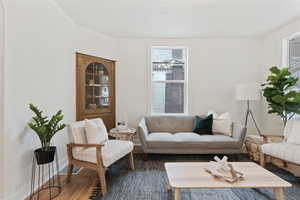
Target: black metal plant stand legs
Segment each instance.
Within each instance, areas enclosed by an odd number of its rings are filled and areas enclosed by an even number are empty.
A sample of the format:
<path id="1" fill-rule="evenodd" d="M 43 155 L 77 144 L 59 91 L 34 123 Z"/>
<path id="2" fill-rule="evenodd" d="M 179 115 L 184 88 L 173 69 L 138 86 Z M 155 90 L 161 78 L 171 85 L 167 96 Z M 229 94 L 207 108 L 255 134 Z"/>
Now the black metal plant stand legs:
<path id="1" fill-rule="evenodd" d="M 42 164 L 38 164 L 36 160 L 35 156 L 33 156 L 32 168 L 31 187 L 30 200 L 39 200 L 40 198 L 41 193 L 47 193 L 46 189 L 47 191 L 48 189 L 48 194 L 49 200 L 51 200 L 57 197 L 61 192 L 61 183 L 59 173 L 59 166 L 57 152 L 55 154 L 55 161 L 49 162 L 51 163 Z M 47 180 L 46 178 L 48 178 L 48 183 L 46 184 L 43 182 Z M 37 182 L 37 188 L 35 192 L 35 190 L 36 184 Z M 55 167 L 56 169 L 56 174 L 55 171 Z M 36 172 L 36 168 L 37 170 L 37 175 Z M 45 180 L 44 178 L 45 175 Z"/>

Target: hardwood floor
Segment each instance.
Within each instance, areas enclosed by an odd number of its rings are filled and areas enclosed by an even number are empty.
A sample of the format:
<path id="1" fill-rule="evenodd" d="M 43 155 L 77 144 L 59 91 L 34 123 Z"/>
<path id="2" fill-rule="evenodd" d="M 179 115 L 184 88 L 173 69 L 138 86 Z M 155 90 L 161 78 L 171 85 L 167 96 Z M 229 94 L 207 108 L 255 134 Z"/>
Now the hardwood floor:
<path id="1" fill-rule="evenodd" d="M 65 175 L 61 175 L 62 191 L 59 196 L 54 199 L 57 200 L 88 200 L 92 193 L 95 186 L 99 183 L 98 176 L 96 171 L 85 168 L 83 168 L 79 173 L 78 175 L 72 175 L 71 183 L 66 183 L 67 176 Z M 141 155 L 141 153 L 143 153 L 140 145 L 136 145 L 134 151 L 135 154 Z M 41 194 L 39 200 L 48 200 L 49 198 L 47 191 Z M 36 195 L 32 200 L 37 200 L 37 199 Z M 29 197 L 24 200 L 29 200 L 30 198 Z M 47 186 L 48 183 L 43 184 Z"/>
<path id="2" fill-rule="evenodd" d="M 59 196 L 54 199 L 57 200 L 88 200 L 91 195 L 94 188 L 97 185 L 98 181 L 98 177 L 95 171 L 87 169 L 84 169 L 80 171 L 78 175 L 73 175 L 71 181 L 71 183 L 66 184 L 66 175 L 61 175 L 62 188 L 62 192 Z M 48 194 L 47 192 L 43 192 L 40 196 L 40 200 L 47 200 L 49 199 Z M 33 199 L 33 200 L 37 199 L 36 195 Z M 29 200 L 29 198 L 25 199 Z"/>

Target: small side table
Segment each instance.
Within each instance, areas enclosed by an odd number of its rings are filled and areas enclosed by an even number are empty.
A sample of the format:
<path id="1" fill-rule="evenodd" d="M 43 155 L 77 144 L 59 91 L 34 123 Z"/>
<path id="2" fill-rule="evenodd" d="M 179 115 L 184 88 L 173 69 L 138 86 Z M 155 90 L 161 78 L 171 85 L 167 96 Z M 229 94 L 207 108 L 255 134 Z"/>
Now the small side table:
<path id="1" fill-rule="evenodd" d="M 119 130 L 118 128 L 114 128 L 112 129 L 111 129 L 108 135 L 117 139 L 122 140 L 128 140 L 133 142 L 134 137 L 136 134 L 136 129 L 134 128 L 130 128 L 123 130 Z"/>

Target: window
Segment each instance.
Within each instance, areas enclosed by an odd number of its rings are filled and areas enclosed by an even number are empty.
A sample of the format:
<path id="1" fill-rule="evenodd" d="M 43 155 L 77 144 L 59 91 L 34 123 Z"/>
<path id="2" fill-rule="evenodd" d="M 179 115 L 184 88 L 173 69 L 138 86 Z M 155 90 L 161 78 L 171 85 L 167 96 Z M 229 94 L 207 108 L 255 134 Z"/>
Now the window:
<path id="1" fill-rule="evenodd" d="M 300 34 L 296 34 L 286 40 L 287 42 L 287 46 L 286 50 L 287 54 L 284 55 L 287 55 L 286 63 L 285 63 L 288 67 L 290 72 L 295 76 L 300 78 Z M 300 88 L 300 81 L 298 81 L 298 85 L 297 83 L 298 88 Z"/>
<path id="2" fill-rule="evenodd" d="M 178 47 L 152 47 L 151 52 L 152 63 L 151 64 L 151 83 L 152 87 L 151 94 L 151 108 L 152 114 L 172 114 L 179 113 L 183 114 L 187 113 L 187 49 Z"/>

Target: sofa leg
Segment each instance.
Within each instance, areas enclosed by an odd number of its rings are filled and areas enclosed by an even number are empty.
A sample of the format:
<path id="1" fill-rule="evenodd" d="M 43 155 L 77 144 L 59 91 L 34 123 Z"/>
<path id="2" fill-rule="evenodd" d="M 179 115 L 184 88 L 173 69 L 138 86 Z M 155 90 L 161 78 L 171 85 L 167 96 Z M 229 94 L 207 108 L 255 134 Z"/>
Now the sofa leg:
<path id="1" fill-rule="evenodd" d="M 69 164 L 68 166 L 67 177 L 67 183 L 70 183 L 73 170 L 73 164 Z"/>
<path id="2" fill-rule="evenodd" d="M 134 170 L 135 169 L 134 162 L 133 152 L 130 152 L 128 155 L 129 162 L 129 166 L 131 170 Z"/>
<path id="3" fill-rule="evenodd" d="M 260 152 L 260 165 L 263 167 L 265 167 L 266 161 L 265 162 L 265 157 L 266 157 L 264 153 Z"/>
<path id="4" fill-rule="evenodd" d="M 105 173 L 105 168 L 101 166 L 99 166 L 97 170 L 98 175 L 100 183 L 101 191 L 102 196 L 105 196 L 107 193 L 107 187 Z"/>

